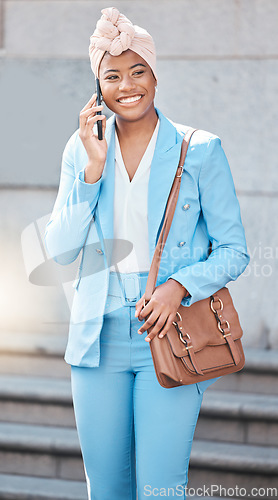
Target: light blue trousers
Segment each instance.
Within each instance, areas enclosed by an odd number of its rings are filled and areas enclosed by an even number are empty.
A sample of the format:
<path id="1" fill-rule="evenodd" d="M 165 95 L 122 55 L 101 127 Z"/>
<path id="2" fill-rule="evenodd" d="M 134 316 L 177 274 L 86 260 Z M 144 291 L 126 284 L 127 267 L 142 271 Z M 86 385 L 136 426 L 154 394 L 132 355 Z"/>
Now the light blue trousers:
<path id="1" fill-rule="evenodd" d="M 137 332 L 142 323 L 135 316 L 135 304 L 145 291 L 148 273 L 136 273 L 122 274 L 111 271 L 109 289 L 100 341 L 100 366 L 90 368 L 71 365 L 71 379 L 74 410 L 87 483 L 89 500 L 142 500 L 162 497 L 186 499 L 185 489 L 188 479 L 188 467 L 193 437 L 204 393 L 197 384 L 165 389 L 158 383 L 154 369 L 149 343 L 145 342 L 146 332 L 140 336 Z"/>

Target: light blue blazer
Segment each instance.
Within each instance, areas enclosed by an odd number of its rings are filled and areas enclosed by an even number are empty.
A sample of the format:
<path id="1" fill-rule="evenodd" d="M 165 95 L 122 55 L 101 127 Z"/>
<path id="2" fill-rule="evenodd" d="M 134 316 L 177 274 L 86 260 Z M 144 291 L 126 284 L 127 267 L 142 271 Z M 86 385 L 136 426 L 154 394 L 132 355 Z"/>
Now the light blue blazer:
<path id="1" fill-rule="evenodd" d="M 53 210 L 45 231 L 45 244 L 47 252 L 57 262 L 63 265 L 71 264 L 83 250 L 79 274 L 73 285 L 75 289 L 71 312 L 68 341 L 64 359 L 69 364 L 87 367 L 99 366 L 100 356 L 100 336 L 109 282 L 109 270 L 113 238 L 113 204 L 115 168 L 115 114 L 107 121 L 106 136 L 108 147 L 107 159 L 101 178 L 94 184 L 84 183 L 84 171 L 88 158 L 77 129 L 69 139 L 64 149 L 59 190 Z M 184 285 L 191 296 L 182 300 L 182 305 L 188 306 L 199 300 L 206 298 L 242 274 L 250 260 L 240 213 L 240 209 L 229 165 L 218 136 L 203 130 L 198 130 L 192 136 L 184 166 L 179 196 L 172 224 L 163 252 L 156 287 L 171 277 Z M 173 123 L 156 108 L 160 123 L 156 146 L 151 166 L 148 188 L 148 230 L 150 263 L 153 256 L 167 201 L 177 168 L 183 137 L 188 127 Z M 208 256 L 210 240 L 212 244 L 212 253 Z"/>

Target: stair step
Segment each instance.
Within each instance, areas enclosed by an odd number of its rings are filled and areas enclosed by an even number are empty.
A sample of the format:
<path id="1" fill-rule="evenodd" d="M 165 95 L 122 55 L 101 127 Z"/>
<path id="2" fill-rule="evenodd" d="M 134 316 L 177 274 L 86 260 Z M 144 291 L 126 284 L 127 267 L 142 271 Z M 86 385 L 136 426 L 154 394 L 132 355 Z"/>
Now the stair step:
<path id="1" fill-rule="evenodd" d="M 47 477 L 55 477 L 66 479 L 82 480 L 84 476 L 81 460 L 81 453 L 76 429 L 28 425 L 22 424 L 0 423 L 0 473 L 7 473 L 30 474 Z M 278 476 L 278 449 L 274 447 L 234 443 L 226 443 L 200 439 L 194 439 L 190 463 L 195 467 L 217 470 L 232 471 L 239 473 L 250 473 L 257 476 Z"/>
<path id="2" fill-rule="evenodd" d="M 6 474 L 0 474 L 0 499 L 3 500 L 80 500 L 88 500 L 86 482 L 56 479 L 53 479 Z"/>
<path id="3" fill-rule="evenodd" d="M 224 376 L 218 380 L 207 389 L 207 391 L 220 390 L 248 393 L 276 395 L 278 396 L 278 378 L 276 373 L 270 374 L 257 373 L 248 371 L 244 369 L 239 372 L 231 374 Z"/>
<path id="4" fill-rule="evenodd" d="M 47 334 L 45 333 L 7 332 L 0 332 L 0 374 L 30 375 L 54 377 L 69 378 L 70 374 L 70 367 L 63 359 L 67 341 L 67 335 L 60 333 L 56 335 L 52 333 Z"/>
<path id="5" fill-rule="evenodd" d="M 66 348 L 67 338 L 67 325 L 64 332 L 56 335 L 55 333 L 0 332 L 0 374 L 9 374 L 43 376 L 65 378 L 70 378 L 70 366 L 64 361 L 64 353 Z M 254 348 L 248 347 L 244 347 L 246 361 L 244 369 L 239 372 L 223 377 L 208 388 L 208 391 L 219 390 L 230 390 L 242 392 L 247 392 L 278 395 L 278 386 L 277 382 L 278 374 L 278 351 Z"/>
<path id="6" fill-rule="evenodd" d="M 230 391 L 219 391 L 215 390 L 205 392 L 198 421 L 195 432 L 196 439 L 213 439 L 216 441 L 225 441 L 268 446 L 278 446 L 278 396 L 269 395 L 237 393 Z"/>
<path id="7" fill-rule="evenodd" d="M 274 421 L 278 421 L 278 397 L 274 395 L 239 393 L 231 391 L 230 392 L 217 390 L 213 391 L 205 391 L 201 411 L 205 416 L 220 416 L 226 418 L 231 417 L 244 419 Z"/>
<path id="8" fill-rule="evenodd" d="M 38 355 L 30 354 L 6 354 L 0 353 L 0 374 L 4 374 L 28 376 L 33 376 L 55 378 L 70 378 L 70 366 L 64 361 L 63 357 Z"/>
<path id="9" fill-rule="evenodd" d="M 257 373 L 274 374 L 278 375 L 278 350 L 271 350 L 247 347 L 244 347 L 245 354 L 246 360 L 246 368 L 248 371 L 252 371 Z"/>
<path id="10" fill-rule="evenodd" d="M 67 342 L 67 335 L 68 326 L 66 326 L 65 332 L 57 334 L 56 333 L 24 332 L 0 332 L 0 350 L 2 354 L 23 354 L 42 355 L 63 358 Z M 244 370 L 251 372 L 269 374 L 276 374 L 278 377 L 278 350 L 271 350 L 247 347 L 244 347 L 245 356 L 246 360 Z"/>
<path id="11" fill-rule="evenodd" d="M 268 447 L 244 444 L 215 442 L 214 440 L 201 440 L 195 439 L 193 442 L 190 461 L 193 466 L 203 467 L 225 471 L 227 470 L 239 472 L 250 472 L 255 474 L 272 475 L 278 476 L 278 449 L 275 447 Z"/>
<path id="12" fill-rule="evenodd" d="M 269 445 L 278 445 L 278 396 L 272 395 L 237 393 L 232 391 L 209 390 L 205 391 L 200 414 L 196 429 L 196 434 L 198 438 L 204 439 L 208 436 L 216 440 Z M 70 380 L 57 378 L 35 377 L 21 377 L 13 375 L 0 375 L 0 421 L 55 426 L 71 427 L 76 428 L 75 419 L 73 410 Z"/>
<path id="13" fill-rule="evenodd" d="M 81 458 L 81 452 L 76 429 L 72 428 L 54 427 L 37 425 L 15 424 L 2 422 L 0 425 L 0 473 L 6 473 L 37 476 L 44 477 L 75 480 L 80 481 L 85 480 L 84 470 Z"/>
<path id="14" fill-rule="evenodd" d="M 69 479 L 77 481 L 85 480 L 84 468 L 81 458 L 81 453 L 76 429 L 37 425 L 15 424 L 2 422 L 0 425 L 0 473 L 5 474 L 17 474 L 62 479 Z"/>
<path id="15" fill-rule="evenodd" d="M 273 394 L 278 395 L 278 350 L 269 350 L 247 347 L 244 348 L 246 361 L 244 368 L 239 372 L 225 376 L 215 382 L 212 386 L 208 388 L 208 391 L 215 390 L 228 390 L 240 392 L 245 392 L 267 394 Z"/>
<path id="16" fill-rule="evenodd" d="M 231 496 L 248 499 L 248 498 L 258 496 L 258 492 L 252 494 L 252 489 L 255 488 L 260 491 L 260 499 L 269 500 L 269 498 L 277 498 L 278 494 L 278 449 L 274 447 L 267 447 L 247 444 L 227 443 L 196 439 L 196 437 L 193 441 L 189 467 L 189 477 L 188 488 L 217 488 L 219 490 L 211 489 L 209 493 L 216 496 L 219 495 L 225 497 Z M 240 494 L 236 492 L 240 490 Z"/>
<path id="17" fill-rule="evenodd" d="M 72 397 L 71 392 L 70 380 L 64 379 L 50 379 L 46 377 L 29 377 L 5 375 L 0 375 L 0 399 L 5 400 L 10 400 L 36 402 L 40 401 L 45 404 L 49 403 L 54 404 L 67 405 L 71 404 Z"/>
<path id="18" fill-rule="evenodd" d="M 78 481 L 68 481 L 56 479 L 48 479 L 24 476 L 0 474 L 0 500 L 88 500 L 86 483 Z M 190 500 L 205 500 L 205 497 L 199 495 L 197 496 L 190 496 Z M 210 500 L 224 500 L 224 497 L 216 497 L 210 496 Z M 235 500 L 235 499 L 229 496 L 229 500 Z"/>
<path id="19" fill-rule="evenodd" d="M 226 440 L 254 444 L 278 445 L 278 396 L 268 395 L 238 393 L 223 391 L 206 391 L 205 393 L 200 415 L 197 425 L 196 432 L 197 437 L 205 439 L 209 436 L 222 441 Z M 60 426 L 75 427 L 75 421 L 73 409 L 70 384 L 70 380 L 9 376 L 1 375 L 0 380 L 0 420 L 5 421 Z"/>
<path id="20" fill-rule="evenodd" d="M 64 351 L 66 346 L 67 338 L 66 334 L 60 335 L 62 334 L 47 333 L 49 334 L 36 332 L 31 333 L 25 332 L 13 332 L 0 332 L 0 347 L 1 353 L 28 354 L 60 357 L 64 355 Z"/>
<path id="21" fill-rule="evenodd" d="M 1 450 L 5 449 L 16 450 L 40 452 L 46 453 L 74 455 L 79 454 L 79 446 L 77 433 L 76 429 L 55 427 L 50 427 L 35 425 L 18 424 L 1 422 L 0 425 L 0 445 Z"/>
<path id="22" fill-rule="evenodd" d="M 75 427 L 75 419 L 73 410 L 70 381 L 66 379 L 55 378 L 38 377 L 7 375 L 0 375 L 0 421 L 59 426 Z"/>

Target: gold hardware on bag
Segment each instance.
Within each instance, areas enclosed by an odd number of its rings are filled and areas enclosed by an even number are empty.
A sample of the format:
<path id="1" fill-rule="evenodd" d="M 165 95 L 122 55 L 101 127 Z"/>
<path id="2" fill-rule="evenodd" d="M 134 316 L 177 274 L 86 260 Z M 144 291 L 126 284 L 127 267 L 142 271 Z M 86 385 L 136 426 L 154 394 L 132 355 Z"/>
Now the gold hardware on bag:
<path id="1" fill-rule="evenodd" d="M 183 172 L 183 166 L 181 166 L 177 167 L 182 169 L 180 175 L 179 175 L 174 176 L 180 178 L 182 176 Z"/>
<path id="2" fill-rule="evenodd" d="M 176 314 L 179 318 L 179 321 L 182 321 L 182 318 L 179 312 L 177 310 Z"/>
<path id="3" fill-rule="evenodd" d="M 217 310 L 214 309 L 212 304 L 214 303 L 214 299 L 212 296 L 210 303 L 211 310 L 212 310 L 214 314 L 217 314 Z M 223 301 L 218 297 L 217 301 L 220 302 L 220 311 L 222 311 L 224 306 L 223 305 Z"/>
<path id="4" fill-rule="evenodd" d="M 224 324 L 225 322 L 230 333 L 225 334 L 225 332 L 221 325 L 222 324 L 221 319 L 223 319 L 223 316 L 216 311 L 212 306 L 213 302 L 220 302 L 220 311 L 222 311 L 224 306 L 223 307 L 223 302 L 218 296 L 216 300 L 215 301 L 213 296 L 211 296 L 210 305 L 211 309 L 213 312 L 217 321 L 217 326 L 223 337 L 226 338 L 226 337 L 231 335 L 230 330 L 230 324 L 225 318 L 223 322 Z"/>
<path id="5" fill-rule="evenodd" d="M 179 312 L 177 310 L 176 314 L 178 317 L 178 321 L 180 321 L 181 323 L 182 319 L 182 318 Z M 174 326 L 178 326 L 177 322 L 173 321 L 172 323 Z M 182 329 L 182 326 L 180 326 L 179 329 Z"/>
<path id="6" fill-rule="evenodd" d="M 222 322 L 218 321 L 218 329 L 223 333 L 225 333 L 223 328 L 221 327 L 221 323 Z M 227 328 L 230 329 L 230 325 L 228 321 L 227 320 L 223 321 L 227 324 Z"/>
<path id="7" fill-rule="evenodd" d="M 187 348 L 187 343 L 186 339 L 185 341 L 181 332 L 179 332 L 179 336 L 181 341 L 185 344 L 187 349 L 192 348 L 190 347 L 194 347 L 192 345 L 188 347 Z M 184 334 L 190 339 L 190 335 L 188 333 Z"/>

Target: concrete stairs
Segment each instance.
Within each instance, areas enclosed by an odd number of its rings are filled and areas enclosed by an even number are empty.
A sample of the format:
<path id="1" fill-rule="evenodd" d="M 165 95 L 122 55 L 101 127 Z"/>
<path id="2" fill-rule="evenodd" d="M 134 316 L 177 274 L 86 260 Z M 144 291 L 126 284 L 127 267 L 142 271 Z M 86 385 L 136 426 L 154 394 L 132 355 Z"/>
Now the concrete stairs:
<path id="1" fill-rule="evenodd" d="M 278 498 L 278 351 L 273 351 L 245 348 L 246 364 L 242 371 L 222 378 L 205 391 L 199 420 L 196 427 L 190 463 L 190 473 L 189 486 L 196 488 L 205 485 L 211 489 L 209 493 L 226 497 L 232 496 L 240 498 L 248 498 L 258 496 L 257 488 L 260 498 Z"/>
<path id="2" fill-rule="evenodd" d="M 70 386 L 70 367 L 63 361 L 66 338 L 31 334 L 10 334 L 0 336 L 0 499 L 44 499 L 64 499 L 87 500 L 87 494 L 83 467 L 73 411 Z M 246 365 L 242 372 L 221 379 L 205 392 L 199 420 L 196 428 L 190 461 L 189 480 L 190 494 L 194 496 L 197 488 L 201 488 L 198 493 L 198 498 L 208 495 L 225 498 L 250 498 L 252 488 L 260 488 L 260 498 L 278 498 L 278 352 L 259 351 L 255 349 L 246 349 Z M 267 488 L 277 488 L 276 495 L 274 490 L 267 492 Z M 259 356 L 261 365 L 258 371 Z"/>

